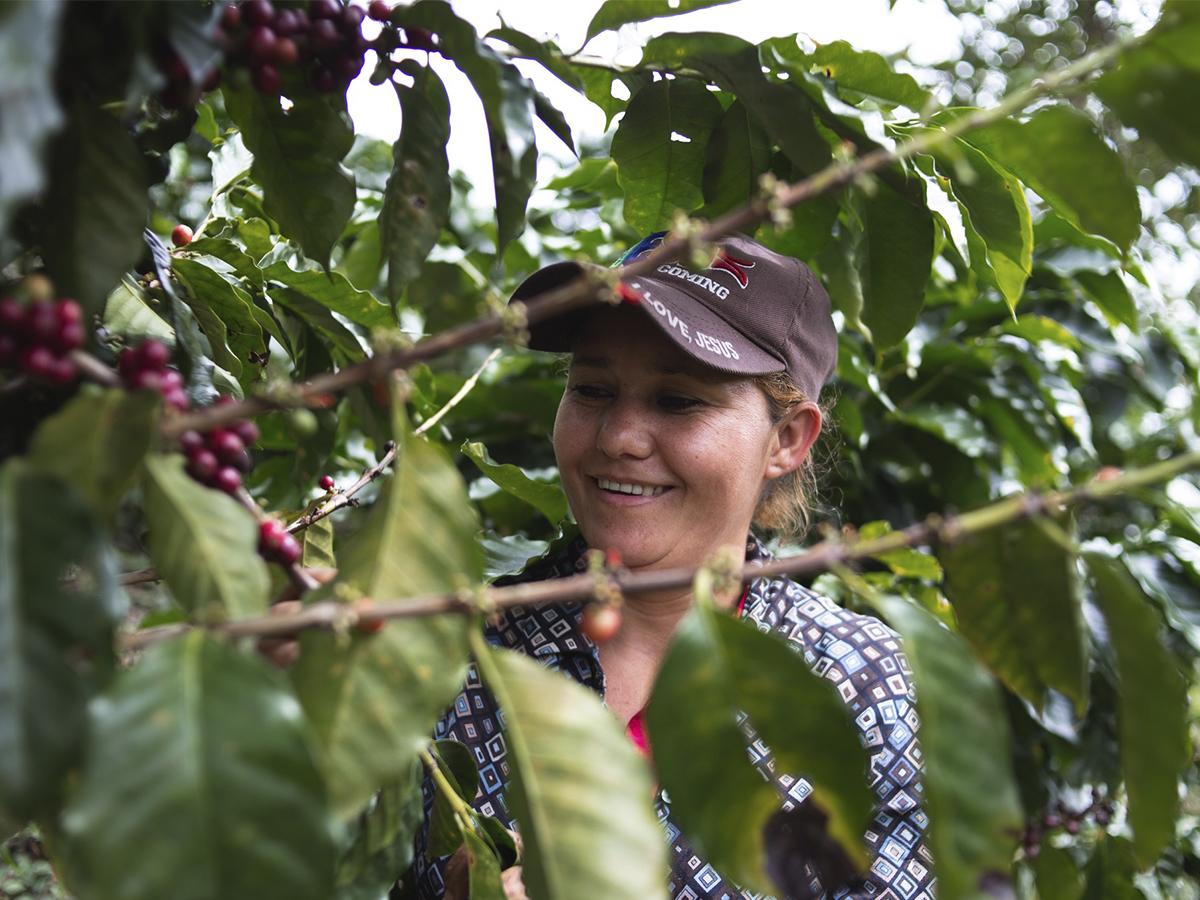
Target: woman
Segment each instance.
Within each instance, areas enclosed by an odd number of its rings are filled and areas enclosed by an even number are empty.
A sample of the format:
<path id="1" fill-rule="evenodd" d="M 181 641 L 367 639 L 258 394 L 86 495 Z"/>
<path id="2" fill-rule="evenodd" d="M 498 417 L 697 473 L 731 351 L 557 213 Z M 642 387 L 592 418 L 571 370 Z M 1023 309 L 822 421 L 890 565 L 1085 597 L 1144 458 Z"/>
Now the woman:
<path id="1" fill-rule="evenodd" d="M 836 364 L 837 339 L 827 295 L 808 267 L 738 234 L 724 240 L 710 265 L 698 272 L 673 262 L 620 285 L 621 305 L 601 305 L 532 328 L 531 348 L 572 353 L 567 383 L 556 417 L 553 440 L 561 481 L 583 537 L 561 556 L 536 566 L 525 578 L 552 578 L 582 570 L 587 547 L 618 551 L 625 566 L 636 571 L 703 564 L 722 548 L 744 548 L 748 562 L 768 556 L 750 526 L 788 532 L 803 528 L 810 450 L 822 427 L 822 413 L 815 400 Z M 818 673 L 837 682 L 872 754 L 871 774 L 880 803 L 867 840 L 875 855 L 866 878 L 836 896 L 932 897 L 933 877 L 923 835 L 914 711 L 905 662 L 895 635 L 874 619 L 848 613 L 787 579 L 757 579 L 727 606 L 793 642 Z M 599 648 L 583 634 L 578 606 L 511 611 L 488 635 L 495 643 L 530 654 L 599 692 L 636 741 L 642 741 L 641 716 L 673 632 L 692 601 L 687 589 L 627 596 L 622 629 Z M 476 808 L 510 823 L 501 777 L 505 752 L 495 704 L 473 675 L 436 735 L 463 741 L 487 761 Z M 669 806 L 660 794 L 658 810 L 672 844 L 671 896 L 680 898 L 745 896 L 695 855 L 671 823 Z M 465 896 L 446 860 L 427 860 L 419 853 L 417 892 L 422 898 Z M 522 285 L 513 299 L 528 298 L 577 274 L 577 265 L 565 262 L 539 271 Z M 785 807 L 801 803 L 810 788 L 804 780 L 771 773 L 767 756 L 756 760 L 765 777 L 778 782 Z M 662 234 L 644 239 L 620 261 L 629 261 L 661 244 Z M 524 896 L 517 869 L 505 874 L 510 898 Z"/>

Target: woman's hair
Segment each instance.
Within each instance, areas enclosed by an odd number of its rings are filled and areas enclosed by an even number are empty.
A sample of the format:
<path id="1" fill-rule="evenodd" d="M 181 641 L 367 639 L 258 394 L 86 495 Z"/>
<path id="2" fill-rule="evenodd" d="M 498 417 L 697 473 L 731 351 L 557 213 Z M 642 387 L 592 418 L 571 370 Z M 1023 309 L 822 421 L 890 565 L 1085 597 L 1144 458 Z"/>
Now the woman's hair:
<path id="1" fill-rule="evenodd" d="M 811 449 L 798 468 L 766 483 L 754 514 L 753 525 L 771 531 L 783 538 L 800 539 L 810 527 L 810 512 L 816 500 L 818 484 L 818 463 Z M 810 399 L 783 372 L 753 377 L 753 382 L 767 397 L 771 423 L 776 424 L 792 409 Z M 828 422 L 830 410 L 819 403 L 823 421 Z"/>

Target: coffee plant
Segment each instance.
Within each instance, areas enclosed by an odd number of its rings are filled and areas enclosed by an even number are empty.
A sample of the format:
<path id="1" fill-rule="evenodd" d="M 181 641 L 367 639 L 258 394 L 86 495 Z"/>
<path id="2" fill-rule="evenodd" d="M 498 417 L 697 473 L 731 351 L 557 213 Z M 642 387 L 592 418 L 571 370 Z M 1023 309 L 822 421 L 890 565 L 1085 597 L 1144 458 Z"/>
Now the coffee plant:
<path id="1" fill-rule="evenodd" d="M 491 585 L 574 535 L 548 441 L 561 384 L 558 363 L 521 347 L 524 326 L 606 286 L 582 284 L 514 310 L 502 301 L 530 271 L 567 256 L 611 262 L 649 231 L 669 229 L 683 258 L 732 228 L 812 263 L 832 294 L 842 337 L 812 550 L 775 541 L 800 577 L 843 604 L 878 614 L 902 635 L 919 697 L 924 789 L 940 897 L 1200 897 L 1200 776 L 1193 749 L 1200 628 L 1200 320 L 1195 303 L 1200 3 L 1167 0 L 1154 27 L 1131 29 L 1104 4 L 1018 2 L 991 24 L 994 4 L 947 0 L 975 28 L 960 60 L 939 70 L 804 36 L 803 5 L 788 14 L 792 32 L 754 44 L 729 32 L 659 32 L 628 67 L 505 25 L 483 35 L 448 2 L 173 2 L 14 0 L 0 7 L 0 820 L 6 828 L 0 895 L 134 900 L 404 897 L 428 779 L 438 848 L 465 846 L 473 897 L 504 897 L 499 871 L 518 861 L 542 898 L 665 897 L 665 848 L 651 809 L 649 765 L 673 798 L 698 797 L 749 760 L 722 740 L 742 713 L 815 787 L 809 837 L 779 842 L 752 796 L 726 805 L 680 804 L 680 827 L 750 891 L 779 893 L 769 874 L 820 856 L 862 867 L 866 757 L 829 758 L 856 731 L 829 686 L 772 639 L 729 619 L 680 632 L 650 706 L 653 760 L 638 755 L 596 696 L 482 638 L 485 618 L 520 595 Z M 518 842 L 470 804 L 480 774 L 461 746 L 429 738 L 473 665 L 504 706 L 509 758 L 530 807 Z M 496 204 L 481 210 L 449 157 L 448 66 L 459 69 L 481 100 Z M 622 594 L 639 586 L 618 559 L 600 557 L 558 597 L 588 600 L 587 629 L 600 642 L 620 627 Z M 354 132 L 346 87 L 368 69 L 372 90 L 396 92 L 403 126 L 393 145 Z M 715 5 L 721 0 L 599 4 L 586 38 Z M 587 139 L 538 87 L 555 78 L 603 110 L 607 133 Z M 537 162 L 552 141 L 576 155 L 539 183 Z M 726 705 L 690 689 L 702 671 L 731 686 Z M 797 684 L 822 701 L 797 725 Z M 604 828 L 581 832 L 577 810 L 604 810 Z M 696 572 L 698 591 L 729 572 Z"/>

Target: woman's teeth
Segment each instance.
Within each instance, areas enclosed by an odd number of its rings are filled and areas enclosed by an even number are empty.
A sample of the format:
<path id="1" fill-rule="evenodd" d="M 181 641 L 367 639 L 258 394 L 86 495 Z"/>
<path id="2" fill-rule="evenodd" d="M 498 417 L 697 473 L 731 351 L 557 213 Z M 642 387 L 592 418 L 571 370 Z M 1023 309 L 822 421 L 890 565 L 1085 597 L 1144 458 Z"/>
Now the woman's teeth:
<path id="1" fill-rule="evenodd" d="M 621 483 L 601 478 L 597 480 L 599 487 L 604 490 L 633 495 L 658 496 L 667 489 L 662 486 L 653 486 L 630 483 Z"/>

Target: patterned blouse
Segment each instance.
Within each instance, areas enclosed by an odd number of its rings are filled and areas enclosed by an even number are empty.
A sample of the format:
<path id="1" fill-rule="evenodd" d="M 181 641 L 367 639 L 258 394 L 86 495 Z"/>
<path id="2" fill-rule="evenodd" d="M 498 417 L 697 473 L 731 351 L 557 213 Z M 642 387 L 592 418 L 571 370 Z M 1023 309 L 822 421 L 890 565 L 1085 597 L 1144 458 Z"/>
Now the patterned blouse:
<path id="1" fill-rule="evenodd" d="M 750 584 L 740 613 L 763 631 L 777 633 L 792 643 L 816 673 L 832 681 L 853 715 L 863 743 L 870 753 L 871 786 L 879 800 L 872 823 L 865 836 L 872 859 L 867 874 L 851 886 L 838 889 L 833 898 L 885 898 L 889 900 L 932 900 L 936 895 L 936 882 L 926 841 L 927 818 L 921 806 L 921 753 L 916 736 L 917 720 L 908 664 L 896 634 L 873 617 L 852 613 L 786 578 L 758 578 Z M 511 609 L 487 634 L 492 644 L 523 652 L 603 695 L 604 681 L 596 647 L 580 630 L 581 608 L 576 604 Z M 435 737 L 457 739 L 473 751 L 480 774 L 480 790 L 472 805 L 516 828 L 503 796 L 507 775 L 506 748 L 496 704 L 472 666 L 462 691 L 435 731 Z M 677 900 L 765 900 L 728 882 L 692 850 L 671 820 L 669 801 L 660 790 L 655 804 L 670 847 L 670 897 Z M 426 820 L 417 836 L 414 869 L 416 893 L 421 900 L 439 900 L 444 894 L 443 872 L 448 857 L 428 859 L 424 852 L 433 787 L 425 778 Z M 775 772 L 769 749 L 748 732 L 748 754 L 765 778 L 777 784 L 785 811 L 803 803 L 812 788 L 805 779 Z M 532 566 L 519 580 L 541 580 L 575 574 L 586 569 L 585 546 L 579 539 L 555 559 Z M 772 558 L 753 535 L 747 541 L 747 562 Z M 813 897 L 830 897 L 810 868 L 806 870 Z"/>

